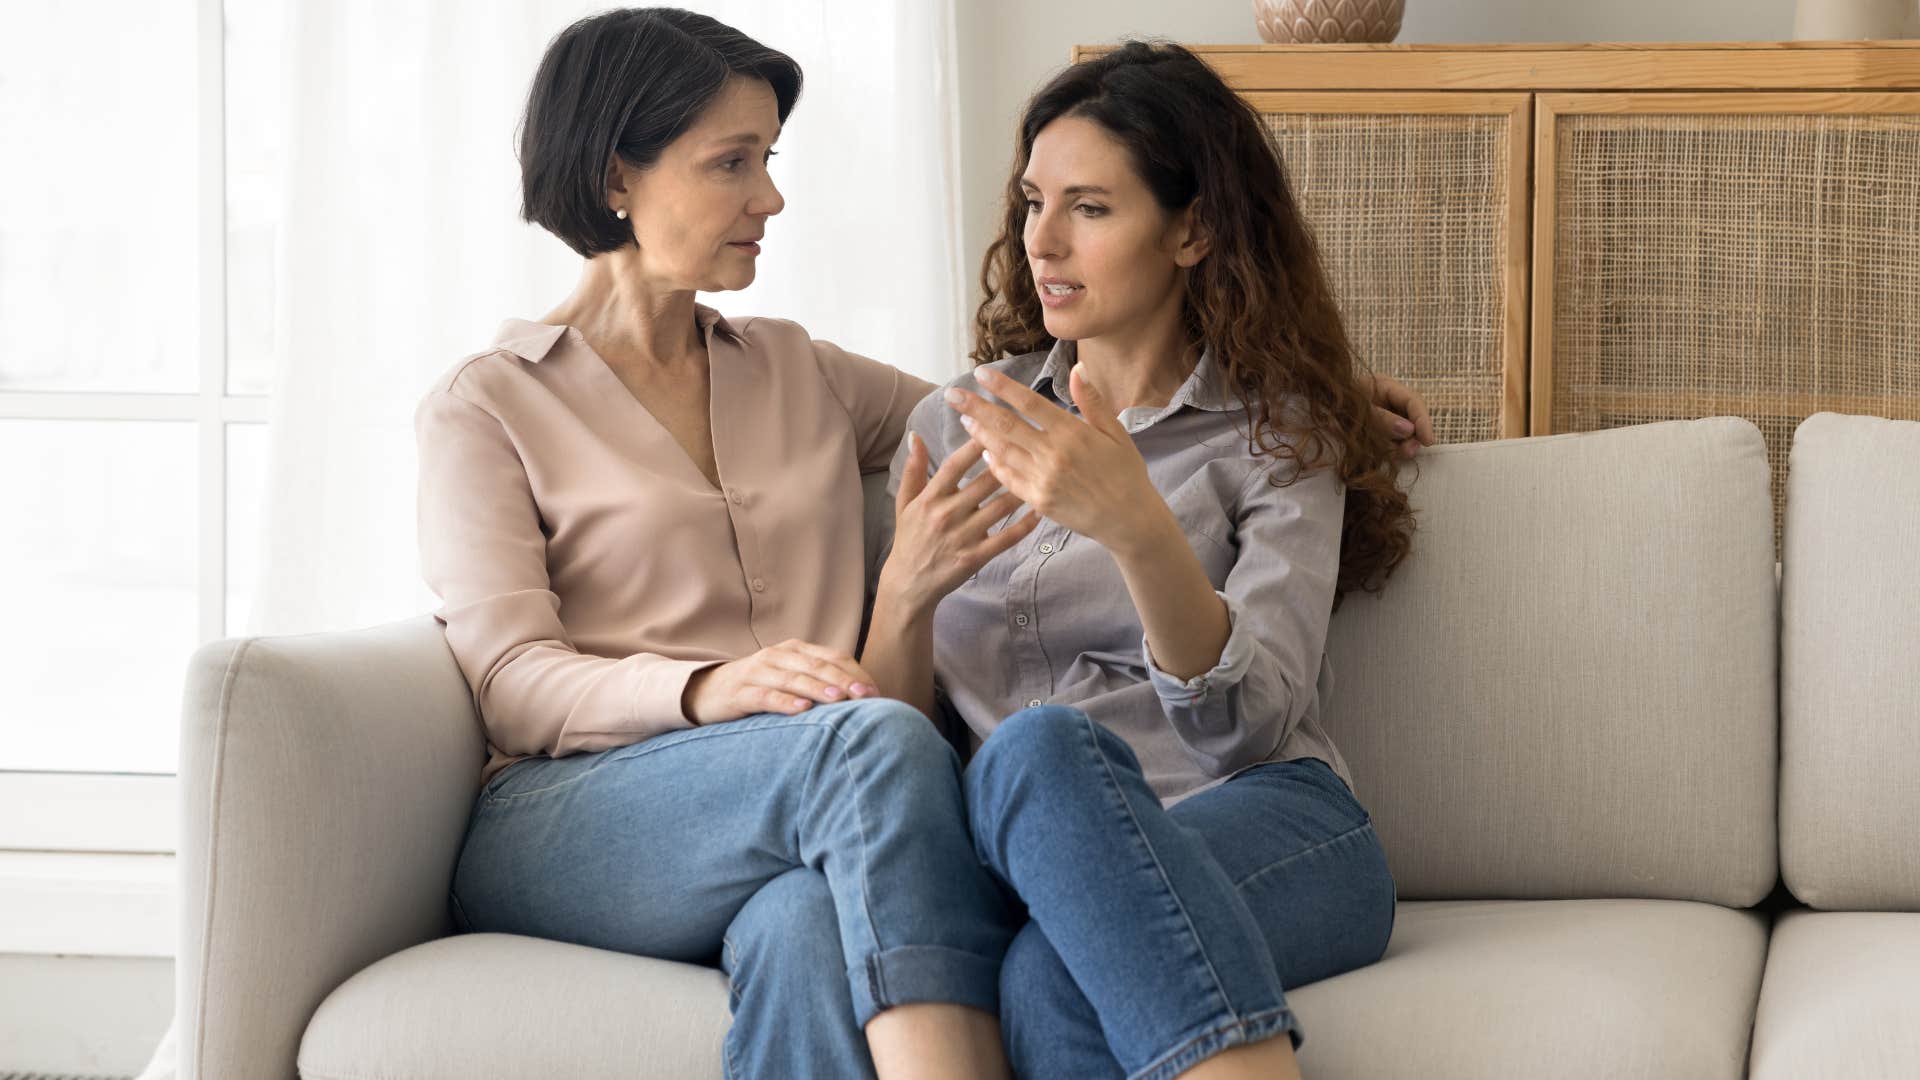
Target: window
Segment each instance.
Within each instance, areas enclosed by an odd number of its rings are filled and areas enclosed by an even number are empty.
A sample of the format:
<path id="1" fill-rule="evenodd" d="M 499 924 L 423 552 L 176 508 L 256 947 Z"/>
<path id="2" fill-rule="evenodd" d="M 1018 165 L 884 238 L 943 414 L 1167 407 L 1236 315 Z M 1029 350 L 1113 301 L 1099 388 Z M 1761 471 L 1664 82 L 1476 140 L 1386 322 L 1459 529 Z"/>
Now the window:
<path id="1" fill-rule="evenodd" d="M 171 850 L 171 798 L 183 674 L 198 645 L 245 629 L 264 485 L 278 209 L 276 120 L 280 0 L 113 0 L 103 3 L 9 9 L 0 38 L 0 125 L 7 133 L 8 168 L 0 171 L 0 455 L 1 555 L 15 583 L 0 632 L 0 849 Z"/>

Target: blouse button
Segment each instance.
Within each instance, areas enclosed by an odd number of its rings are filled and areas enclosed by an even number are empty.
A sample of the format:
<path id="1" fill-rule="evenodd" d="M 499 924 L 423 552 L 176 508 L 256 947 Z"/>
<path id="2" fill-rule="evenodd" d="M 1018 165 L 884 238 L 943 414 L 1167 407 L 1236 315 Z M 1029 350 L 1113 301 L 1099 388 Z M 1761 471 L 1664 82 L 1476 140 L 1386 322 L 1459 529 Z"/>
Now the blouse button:
<path id="1" fill-rule="evenodd" d="M 1043 704 L 1041 699 L 1033 699 L 1028 702 L 1028 707 L 1038 707 Z"/>
<path id="2" fill-rule="evenodd" d="M 1053 552 L 1054 546 L 1050 543 L 1044 543 L 1040 545 L 1039 550 L 1042 554 L 1049 554 Z"/>
<path id="3" fill-rule="evenodd" d="M 728 500 L 734 505 L 738 506 L 743 504 L 744 498 L 738 489 L 729 489 L 727 493 Z"/>
<path id="4" fill-rule="evenodd" d="M 766 584 L 763 578 L 757 577 L 751 580 L 751 587 L 754 592 L 765 592 Z"/>
<path id="5" fill-rule="evenodd" d="M 1024 627 L 1028 624 L 1029 620 L 1027 615 L 1023 614 L 1017 614 L 1015 617 L 1015 621 L 1016 625 Z"/>

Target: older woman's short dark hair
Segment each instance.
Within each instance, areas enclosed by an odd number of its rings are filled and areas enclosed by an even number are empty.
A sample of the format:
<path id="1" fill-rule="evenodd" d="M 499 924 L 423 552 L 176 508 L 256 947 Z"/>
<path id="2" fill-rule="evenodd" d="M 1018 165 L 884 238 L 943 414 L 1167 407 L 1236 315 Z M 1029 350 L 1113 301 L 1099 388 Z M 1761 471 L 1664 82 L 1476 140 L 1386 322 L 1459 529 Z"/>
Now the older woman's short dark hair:
<path id="1" fill-rule="evenodd" d="M 695 122 L 733 75 L 765 80 L 776 96 L 780 121 L 784 123 L 801 91 L 802 71 L 793 59 L 710 17 L 675 8 L 634 8 L 609 11 L 579 20 L 556 36 L 545 52 L 529 94 L 518 145 L 523 194 L 522 218 L 546 228 L 586 258 L 631 244 L 631 228 L 606 205 L 606 172 L 614 154 L 636 170 L 652 166 L 664 148 Z"/>

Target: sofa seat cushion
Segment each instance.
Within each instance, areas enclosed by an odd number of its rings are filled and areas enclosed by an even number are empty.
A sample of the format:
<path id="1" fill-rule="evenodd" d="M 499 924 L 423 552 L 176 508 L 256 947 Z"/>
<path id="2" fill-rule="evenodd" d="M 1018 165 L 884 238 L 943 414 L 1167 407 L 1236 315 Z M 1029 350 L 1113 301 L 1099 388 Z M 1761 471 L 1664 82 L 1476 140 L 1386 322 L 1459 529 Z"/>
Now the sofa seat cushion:
<path id="1" fill-rule="evenodd" d="M 1691 901 L 1595 900 L 1415 902 L 1400 904 L 1389 952 L 1379 964 L 1288 992 L 1306 1032 L 1302 1069 L 1317 1080 L 1344 1077 L 1734 1077 L 1741 1077 L 1766 948 L 1766 923 L 1750 914 Z M 721 1077 L 720 1045 L 729 1022 L 726 978 L 715 970 L 517 936 L 477 933 L 430 942 L 382 960 L 348 980 L 326 999 L 307 1029 L 298 1060 L 305 1080 L 449 1080 L 473 1077 L 684 1078 Z"/>
<path id="2" fill-rule="evenodd" d="M 693 1080 L 722 1077 L 721 1043 L 730 1023 L 728 981 L 718 970 L 515 935 L 469 934 L 435 940 L 387 957 L 350 978 L 325 999 L 307 1027 L 298 1056 L 300 1076 L 308 1080 L 454 1080 L 568 1077 L 572 1080 Z"/>
<path id="3" fill-rule="evenodd" d="M 1920 1075 L 1920 914 L 1876 912 L 1802 912 L 1784 914 L 1775 928 L 1766 965 L 1754 1035 L 1751 1076 L 1756 1080 L 1882 1080 L 1909 1080 Z"/>
<path id="4" fill-rule="evenodd" d="M 1750 913 L 1697 902 L 1645 900 L 1402 902 L 1386 956 L 1375 965 L 1287 992 L 1304 1032 L 1301 1071 L 1316 1080 L 1511 1077 L 1610 1080 L 1625 1077 L 1701 1080 L 1742 1077 L 1767 944 L 1766 922 Z"/>

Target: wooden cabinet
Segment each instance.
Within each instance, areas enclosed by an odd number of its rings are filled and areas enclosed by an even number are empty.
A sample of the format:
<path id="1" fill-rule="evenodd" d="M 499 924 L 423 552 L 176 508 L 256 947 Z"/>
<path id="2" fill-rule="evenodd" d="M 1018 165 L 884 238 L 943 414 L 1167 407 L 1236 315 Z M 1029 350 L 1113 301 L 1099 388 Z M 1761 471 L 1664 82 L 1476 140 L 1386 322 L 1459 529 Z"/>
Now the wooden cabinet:
<path id="1" fill-rule="evenodd" d="M 1766 433 L 1779 500 L 1790 434 L 1802 418 L 1821 410 L 1920 420 L 1920 40 L 1907 42 L 1520 46 L 1246 46 L 1197 48 L 1262 115 L 1329 263 L 1355 341 L 1368 363 L 1415 383 L 1434 405 L 1441 437 L 1449 441 L 1568 432 L 1707 415 L 1742 415 Z"/>

